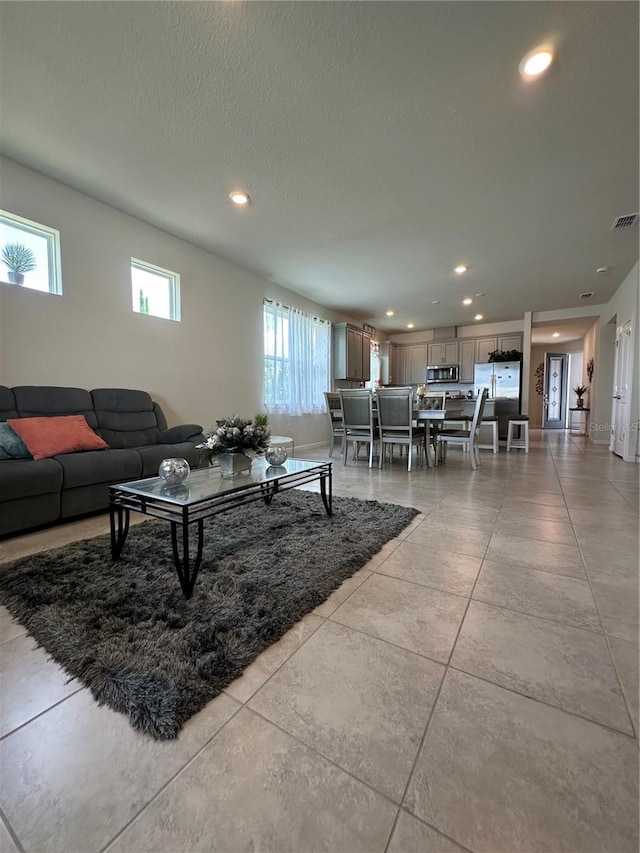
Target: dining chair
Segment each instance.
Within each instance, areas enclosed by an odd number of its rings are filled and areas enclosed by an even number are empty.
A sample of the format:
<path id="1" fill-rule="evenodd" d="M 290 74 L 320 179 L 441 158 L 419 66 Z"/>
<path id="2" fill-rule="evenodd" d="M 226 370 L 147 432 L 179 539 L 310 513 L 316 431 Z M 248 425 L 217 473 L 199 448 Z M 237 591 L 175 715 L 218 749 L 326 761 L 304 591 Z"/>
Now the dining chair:
<path id="1" fill-rule="evenodd" d="M 342 449 L 343 464 L 346 464 L 348 446 L 349 442 L 355 442 L 355 449 L 354 458 L 357 459 L 360 443 L 369 444 L 369 467 L 372 468 L 374 445 L 376 441 L 375 426 L 373 411 L 373 399 L 371 391 L 367 389 L 340 389 L 339 393 L 343 418 L 344 435 Z"/>
<path id="2" fill-rule="evenodd" d="M 437 436 L 437 447 L 440 452 L 439 457 L 443 462 L 446 458 L 446 451 L 448 444 L 457 444 L 468 450 L 471 465 L 474 471 L 479 463 L 478 433 L 486 400 L 488 396 L 488 388 L 483 388 L 482 392 L 478 395 L 472 419 L 468 429 L 442 429 Z"/>
<path id="3" fill-rule="evenodd" d="M 421 400 L 420 404 L 420 408 L 424 410 L 435 410 L 440 411 L 445 410 L 447 391 L 428 391 Z M 426 438 L 427 444 L 427 453 L 429 443 L 432 446 L 435 459 L 437 452 L 437 434 L 442 428 L 444 421 L 434 421 L 426 426 L 428 433 Z"/>
<path id="4" fill-rule="evenodd" d="M 398 445 L 407 447 L 407 470 L 411 471 L 413 446 L 417 448 L 419 460 L 422 464 L 422 453 L 426 452 L 426 429 L 422 426 L 414 426 L 413 413 L 413 391 L 411 387 L 399 387 L 397 388 L 378 388 L 376 394 L 377 402 L 378 432 L 380 443 L 380 454 L 379 465 L 381 469 L 383 462 L 385 445 Z"/>
<path id="5" fill-rule="evenodd" d="M 342 453 L 342 444 L 344 440 L 344 428 L 340 396 L 338 392 L 324 392 L 329 431 L 329 456 L 332 457 L 336 438 L 340 438 L 340 449 Z"/>

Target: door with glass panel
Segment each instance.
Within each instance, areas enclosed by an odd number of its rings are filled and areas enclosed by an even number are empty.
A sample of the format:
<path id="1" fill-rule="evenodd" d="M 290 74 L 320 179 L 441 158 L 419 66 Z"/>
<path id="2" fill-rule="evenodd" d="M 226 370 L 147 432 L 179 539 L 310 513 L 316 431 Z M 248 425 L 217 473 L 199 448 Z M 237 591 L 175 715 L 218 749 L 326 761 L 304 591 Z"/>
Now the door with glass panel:
<path id="1" fill-rule="evenodd" d="M 543 429 L 566 429 L 567 403 L 568 359 L 567 353 L 546 353 L 545 360 L 545 377 L 543 403 Z"/>

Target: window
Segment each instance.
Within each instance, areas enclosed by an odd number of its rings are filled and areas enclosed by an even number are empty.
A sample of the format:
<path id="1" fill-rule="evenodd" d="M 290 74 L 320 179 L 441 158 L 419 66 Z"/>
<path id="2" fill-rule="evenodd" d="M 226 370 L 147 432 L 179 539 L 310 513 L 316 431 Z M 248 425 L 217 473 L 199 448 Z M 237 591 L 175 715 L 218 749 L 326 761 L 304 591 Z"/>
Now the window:
<path id="1" fill-rule="evenodd" d="M 324 392 L 330 388 L 330 362 L 331 324 L 327 321 L 308 315 L 301 311 L 265 299 L 264 304 L 264 385 L 265 405 L 268 411 L 296 415 L 325 412 Z"/>
<path id="2" fill-rule="evenodd" d="M 138 313 L 147 314 L 166 319 L 180 321 L 181 317 L 180 308 L 180 275 L 140 260 L 132 258 L 131 265 L 132 295 L 133 310 Z"/>
<path id="3" fill-rule="evenodd" d="M 0 275 L 3 282 L 55 294 L 62 294 L 60 254 L 60 236 L 57 230 L 20 217 L 5 211 L 0 211 L 0 258 L 1 270 Z"/>

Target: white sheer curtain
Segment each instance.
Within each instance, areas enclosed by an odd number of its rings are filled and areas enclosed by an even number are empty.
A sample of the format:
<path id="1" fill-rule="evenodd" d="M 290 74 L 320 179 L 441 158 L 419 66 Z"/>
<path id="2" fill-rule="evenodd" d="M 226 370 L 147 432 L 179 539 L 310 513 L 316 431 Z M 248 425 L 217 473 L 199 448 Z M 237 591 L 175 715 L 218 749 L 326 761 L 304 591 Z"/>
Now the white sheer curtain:
<path id="1" fill-rule="evenodd" d="M 265 299 L 264 312 L 265 378 L 264 385 L 266 411 L 300 415 L 325 412 L 324 392 L 330 389 L 331 323 L 296 309 Z"/>

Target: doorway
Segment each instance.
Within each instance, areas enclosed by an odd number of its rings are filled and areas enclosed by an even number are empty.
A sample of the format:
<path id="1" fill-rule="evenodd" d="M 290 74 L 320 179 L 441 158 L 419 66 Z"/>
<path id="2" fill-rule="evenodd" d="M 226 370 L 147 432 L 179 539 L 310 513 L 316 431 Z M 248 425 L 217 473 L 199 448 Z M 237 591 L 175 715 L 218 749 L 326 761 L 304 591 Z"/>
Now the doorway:
<path id="1" fill-rule="evenodd" d="M 631 386 L 632 354 L 632 328 L 631 319 L 616 329 L 613 396 L 611 421 L 612 425 L 610 449 L 616 455 L 625 458 L 626 452 L 627 436 L 629 425 L 630 404 L 629 395 Z"/>
<path id="2" fill-rule="evenodd" d="M 568 353 L 545 353 L 545 374 L 543 404 L 543 419 L 542 423 L 543 429 L 566 429 L 567 397 Z"/>

